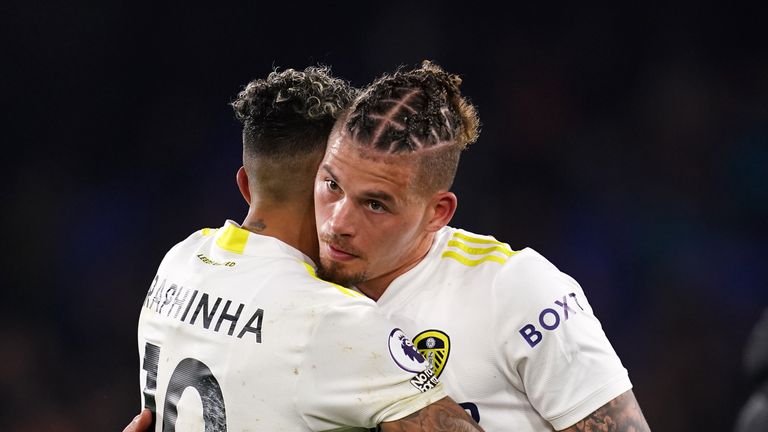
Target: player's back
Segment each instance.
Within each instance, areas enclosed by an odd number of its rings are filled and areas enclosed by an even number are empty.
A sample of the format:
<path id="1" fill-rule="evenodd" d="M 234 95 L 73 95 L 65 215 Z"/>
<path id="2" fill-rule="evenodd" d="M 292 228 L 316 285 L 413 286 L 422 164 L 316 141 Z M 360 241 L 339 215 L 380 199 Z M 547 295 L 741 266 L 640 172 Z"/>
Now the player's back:
<path id="1" fill-rule="evenodd" d="M 156 409 L 158 429 L 174 425 L 176 430 L 242 430 L 325 430 L 351 425 L 369 427 L 384 419 L 385 411 L 392 408 L 391 401 L 401 399 L 397 391 L 411 397 L 420 393 L 408 383 L 409 374 L 398 388 L 383 389 L 376 377 L 403 373 L 385 362 L 378 363 L 362 357 L 356 351 L 369 350 L 370 340 L 381 340 L 382 348 L 391 329 L 384 324 L 359 325 L 377 313 L 372 302 L 347 289 L 317 279 L 303 254 L 274 238 L 251 234 L 231 223 L 218 230 L 201 230 L 177 245 L 166 255 L 150 287 L 142 309 L 139 325 L 139 347 L 143 369 L 141 377 L 145 406 Z M 375 391 L 380 397 L 369 397 L 364 406 L 358 399 L 359 394 Z"/>

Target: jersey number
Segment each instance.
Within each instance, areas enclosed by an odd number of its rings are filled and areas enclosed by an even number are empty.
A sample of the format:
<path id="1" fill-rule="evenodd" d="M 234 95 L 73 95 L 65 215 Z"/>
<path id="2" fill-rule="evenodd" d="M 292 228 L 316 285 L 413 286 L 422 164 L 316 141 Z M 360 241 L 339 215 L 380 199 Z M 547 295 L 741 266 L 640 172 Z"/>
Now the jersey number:
<path id="1" fill-rule="evenodd" d="M 171 376 L 164 401 L 163 432 L 175 432 L 178 411 L 177 405 L 185 389 L 192 387 L 197 391 L 202 401 L 205 432 L 226 431 L 226 415 L 223 397 L 219 383 L 210 370 L 205 364 L 196 359 L 187 358 L 178 363 Z M 155 430 L 154 422 L 156 411 L 156 403 L 155 398 L 157 382 L 157 374 L 160 352 L 160 347 L 147 342 L 145 346 L 145 351 L 142 368 L 147 372 L 146 384 L 143 392 L 145 397 L 145 407 L 153 412 L 153 423 L 149 430 Z"/>

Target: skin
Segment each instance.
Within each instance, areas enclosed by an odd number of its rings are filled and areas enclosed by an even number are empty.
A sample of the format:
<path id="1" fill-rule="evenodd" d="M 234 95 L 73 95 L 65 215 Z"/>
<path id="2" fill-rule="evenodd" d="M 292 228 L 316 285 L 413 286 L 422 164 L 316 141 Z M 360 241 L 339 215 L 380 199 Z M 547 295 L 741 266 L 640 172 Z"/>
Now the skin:
<path id="1" fill-rule="evenodd" d="M 450 431 L 457 432 L 482 432 L 482 428 L 457 405 L 450 397 L 446 397 L 400 420 L 380 423 L 381 432 L 446 432 Z M 131 423 L 124 428 L 123 432 L 147 432 L 152 423 L 152 414 L 148 409 L 144 409 L 141 413 L 134 418 Z"/>
<path id="2" fill-rule="evenodd" d="M 397 421 L 381 423 L 380 427 L 383 432 L 439 431 L 451 431 L 464 432 L 477 431 L 481 429 L 474 420 L 465 413 L 449 396 L 430 405 L 426 408 L 418 411 L 404 418 Z"/>
<path id="3" fill-rule="evenodd" d="M 436 232 L 449 222 L 456 208 L 456 197 L 449 192 L 417 193 L 413 185 L 417 167 L 414 155 L 400 156 L 377 154 L 365 149 L 337 128 L 331 135 L 328 149 L 319 170 L 315 183 L 315 208 L 320 244 L 320 260 L 324 277 L 342 283 L 355 284 L 359 290 L 377 301 L 392 281 L 418 264 L 428 252 Z M 614 399 L 585 418 L 565 430 L 569 432 L 617 431 L 638 432 L 650 430 L 631 390 Z"/>
<path id="4" fill-rule="evenodd" d="M 337 131 L 331 135 L 329 147 L 317 173 L 314 190 L 321 265 L 326 271 L 324 277 L 337 281 L 355 284 L 366 295 L 377 300 L 393 280 L 418 264 L 430 248 L 436 232 L 447 224 L 455 212 L 457 201 L 455 195 L 447 191 L 438 191 L 426 196 L 411 187 L 416 168 L 412 158 L 380 155 L 358 150 L 354 143 Z M 571 432 L 638 432 L 651 431 L 631 390 L 616 398 L 564 431 Z M 483 430 L 448 397 L 400 420 L 381 424 L 382 431 L 472 431 Z M 264 232 L 266 219 L 281 223 L 286 215 L 265 214 L 257 208 L 251 210 L 243 225 L 253 231 Z M 125 428 L 124 432 L 145 432 L 151 423 L 151 412 L 145 410 Z M 245 172 L 239 172 L 238 183 L 246 201 L 253 204 Z M 302 248 L 312 257 L 311 245 L 307 244 Z M 279 230 L 281 236 L 289 236 L 284 230 Z M 300 243 L 307 243 L 304 235 Z"/>
<path id="5" fill-rule="evenodd" d="M 134 418 L 124 429 L 123 432 L 140 432 L 149 430 L 152 423 L 152 415 L 150 410 L 144 408 L 141 413 Z"/>
<path id="6" fill-rule="evenodd" d="M 632 391 L 630 390 L 617 397 L 574 425 L 564 430 L 566 432 L 646 432 L 651 430 L 644 417 Z"/>
<path id="7" fill-rule="evenodd" d="M 636 432 L 651 431 L 632 392 L 628 391 L 616 398 L 576 424 L 564 430 L 564 432 Z M 472 419 L 462 418 L 460 413 L 455 410 L 461 410 L 447 398 L 430 405 L 431 409 L 423 409 L 396 422 L 386 422 L 381 424 L 382 431 L 388 432 L 418 430 L 448 430 L 471 431 L 480 429 Z M 147 430 L 151 424 L 152 420 L 151 412 L 145 408 L 122 432 L 139 432 Z"/>
<path id="8" fill-rule="evenodd" d="M 373 154 L 350 144 L 351 138 L 336 130 L 331 135 L 328 149 L 318 171 L 315 183 L 315 209 L 320 247 L 321 276 L 338 283 L 355 286 L 370 298 L 377 300 L 395 278 L 411 269 L 422 260 L 429 250 L 436 232 L 449 222 L 455 212 L 457 200 L 455 195 L 448 191 L 439 191 L 427 197 L 410 186 L 416 174 L 415 167 L 406 156 Z"/>
<path id="9" fill-rule="evenodd" d="M 354 285 L 371 299 L 378 300 L 392 281 L 418 264 L 430 249 L 436 232 L 448 224 L 456 210 L 457 197 L 447 189 L 430 192 L 419 191 L 413 186 L 417 168 L 414 155 L 388 155 L 362 149 L 344 131 L 344 127 L 336 127 L 329 138 L 329 145 L 316 176 L 314 186 L 314 205 L 319 245 L 320 277 L 345 285 Z M 381 431 L 473 431 L 482 430 L 451 398 L 445 398 L 402 419 L 381 424 Z M 564 431 L 615 431 L 638 432 L 650 430 L 632 391 L 627 391 Z M 254 194 L 244 173 L 238 173 L 238 185 L 251 208 L 242 226 L 260 234 L 278 222 L 280 237 L 290 245 L 296 242 L 282 217 L 296 216 L 296 208 L 281 215 L 262 213 L 270 207 L 255 204 Z M 148 430 L 152 415 L 145 409 L 123 432 L 137 432 Z M 317 257 L 310 241 L 306 240 L 306 229 L 301 229 L 300 250 L 313 259 Z M 299 226 L 306 228 L 305 218 Z M 307 206 L 297 202 L 302 209 Z"/>
<path id="10" fill-rule="evenodd" d="M 311 195 L 307 193 L 297 193 L 287 199 L 275 200 L 259 188 L 254 180 L 250 179 L 246 168 L 241 167 L 236 174 L 236 181 L 241 194 L 249 207 L 248 212 L 241 225 L 245 229 L 258 234 L 274 237 L 297 248 L 303 253 L 316 261 L 318 247 L 313 210 L 314 206 Z M 323 151 L 305 157 L 305 168 L 298 172 L 313 172 L 323 156 Z M 307 175 L 303 182 L 305 191 L 312 187 L 312 177 Z M 294 182 L 300 181 L 294 178 Z"/>
<path id="11" fill-rule="evenodd" d="M 306 194 L 306 199 L 297 199 L 279 203 L 265 201 L 260 195 L 258 189 L 252 186 L 245 169 L 241 168 L 236 175 L 237 183 L 243 197 L 249 205 L 249 211 L 242 225 L 246 229 L 264 235 L 270 235 L 296 247 L 310 257 L 317 258 L 317 240 L 312 209 L 313 204 L 311 194 Z M 452 400 L 446 397 L 400 420 L 382 423 L 381 430 L 385 432 L 431 432 L 454 431 L 483 431 L 469 415 Z M 137 432 L 148 431 L 152 423 L 152 413 L 145 408 L 122 432 Z M 417 251 L 415 263 L 424 255 Z M 427 251 L 431 242 L 431 236 L 429 242 L 425 243 Z"/>

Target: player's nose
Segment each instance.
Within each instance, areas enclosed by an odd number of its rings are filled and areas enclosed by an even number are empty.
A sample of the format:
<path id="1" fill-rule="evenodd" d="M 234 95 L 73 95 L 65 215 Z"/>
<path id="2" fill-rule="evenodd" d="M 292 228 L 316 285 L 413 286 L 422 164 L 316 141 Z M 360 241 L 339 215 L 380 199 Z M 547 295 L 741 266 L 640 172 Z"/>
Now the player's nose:
<path id="1" fill-rule="evenodd" d="M 331 233 L 337 235 L 350 236 L 354 236 L 356 229 L 356 216 L 354 207 L 350 201 L 346 197 L 337 201 L 331 206 L 330 213 L 326 226 Z"/>

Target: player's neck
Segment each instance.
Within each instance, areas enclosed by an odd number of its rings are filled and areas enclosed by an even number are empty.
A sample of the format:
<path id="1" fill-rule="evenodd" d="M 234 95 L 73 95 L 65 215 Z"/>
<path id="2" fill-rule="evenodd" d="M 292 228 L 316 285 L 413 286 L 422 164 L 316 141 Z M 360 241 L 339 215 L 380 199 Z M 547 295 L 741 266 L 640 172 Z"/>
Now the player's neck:
<path id="1" fill-rule="evenodd" d="M 295 248 L 311 258 L 315 263 L 319 262 L 318 253 L 318 244 L 314 214 L 314 208 L 310 201 L 307 205 L 276 205 L 272 203 L 260 203 L 252 201 L 248 214 L 242 224 L 243 228 L 257 234 L 274 237 Z"/>
<path id="2" fill-rule="evenodd" d="M 381 297 L 392 282 L 400 276 L 406 273 L 418 265 L 426 256 L 430 250 L 435 238 L 435 233 L 428 233 L 422 240 L 417 247 L 412 250 L 399 266 L 388 272 L 365 281 L 356 285 L 356 288 L 368 297 L 376 301 Z"/>

